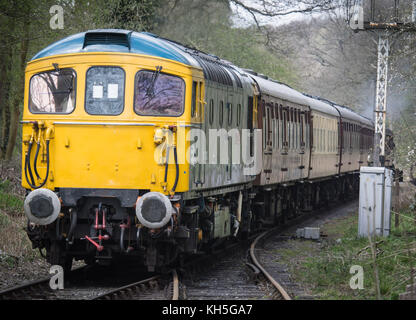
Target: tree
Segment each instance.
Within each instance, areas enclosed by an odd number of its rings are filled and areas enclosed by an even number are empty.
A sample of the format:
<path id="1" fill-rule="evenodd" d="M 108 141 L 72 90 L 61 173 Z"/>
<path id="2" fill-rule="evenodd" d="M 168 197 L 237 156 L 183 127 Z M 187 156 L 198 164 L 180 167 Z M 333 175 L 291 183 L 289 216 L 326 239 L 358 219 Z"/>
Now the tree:
<path id="1" fill-rule="evenodd" d="M 104 24 L 109 24 L 111 27 L 116 28 L 139 31 L 151 31 L 155 25 L 157 9 L 161 7 L 164 3 L 164 0 L 117 0 L 108 2 L 106 13 L 105 12 L 103 20 Z"/>
<path id="2" fill-rule="evenodd" d="M 24 91 L 24 72 L 27 61 L 38 51 L 57 40 L 78 32 L 99 28 L 118 28 L 123 27 L 128 28 L 151 29 L 155 11 L 159 4 L 159 0 L 98 0 L 94 1 L 50 0 L 37 1 L 33 0 L 20 1 L 16 0 L 0 0 L 0 31 L 2 35 L 0 39 L 0 159 L 10 160 L 15 150 L 17 138 L 19 134 L 19 121 L 21 117 Z M 50 24 L 50 8 L 57 4 L 63 8 L 64 16 L 64 29 L 51 29 Z"/>
<path id="3" fill-rule="evenodd" d="M 296 83 L 296 76 L 291 68 L 291 63 L 283 55 L 272 53 L 265 45 L 265 38 L 263 33 L 253 26 L 245 28 L 234 26 L 232 22 L 233 13 L 228 1 L 220 0 L 205 1 L 201 0 L 183 0 L 179 1 L 168 1 L 158 13 L 158 18 L 154 31 L 161 36 L 214 55 L 229 61 L 240 67 L 252 69 L 259 73 L 263 73 L 271 77 L 284 82 Z"/>

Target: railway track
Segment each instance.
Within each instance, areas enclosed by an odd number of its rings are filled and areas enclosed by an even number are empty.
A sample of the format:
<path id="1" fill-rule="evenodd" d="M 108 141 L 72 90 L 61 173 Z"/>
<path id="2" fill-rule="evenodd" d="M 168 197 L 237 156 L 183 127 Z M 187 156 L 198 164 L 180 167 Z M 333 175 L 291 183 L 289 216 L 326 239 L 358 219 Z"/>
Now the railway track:
<path id="1" fill-rule="evenodd" d="M 279 298 L 283 300 L 292 300 L 292 299 L 285 289 L 266 269 L 262 264 L 260 260 L 256 254 L 256 247 L 258 243 L 266 238 L 270 235 L 277 231 L 276 229 L 271 229 L 273 230 L 266 231 L 259 235 L 253 242 L 250 247 L 250 256 L 253 263 L 251 267 L 255 273 L 258 273 L 257 268 L 261 272 L 268 281 L 272 284 L 276 291 L 277 295 L 274 295 L 274 297 Z"/>
<path id="2" fill-rule="evenodd" d="M 269 300 L 314 299 L 304 291 L 302 287 L 293 280 L 287 266 L 280 264 L 273 250 L 283 247 L 295 232 L 298 227 L 313 225 L 330 217 L 339 215 L 339 212 L 352 210 L 356 205 L 356 201 L 350 201 L 346 203 L 337 203 L 327 208 L 311 211 L 288 221 L 284 224 L 251 237 L 245 245 L 232 245 L 217 255 L 197 263 L 195 267 L 196 271 L 191 273 L 188 268 L 188 279 L 183 279 L 186 286 L 186 297 L 191 300 L 241 300 L 262 299 Z"/>
<path id="3" fill-rule="evenodd" d="M 103 300 L 175 300 L 179 300 L 179 280 L 175 269 L 171 272 L 172 280 L 167 279 L 166 276 L 158 275 L 148 277 L 143 274 L 133 276 L 133 278 L 141 277 L 141 281 L 132 281 L 132 277 L 125 279 L 114 279 L 114 274 L 110 271 L 99 270 L 95 269 L 91 270 L 92 267 L 85 266 L 73 270 L 66 278 L 64 289 L 60 290 L 54 290 L 49 287 L 50 277 L 46 277 L 35 281 L 31 281 L 17 286 L 0 291 L 0 300 Z"/>
<path id="4" fill-rule="evenodd" d="M 176 270 L 172 270 L 172 280 L 166 287 L 166 280 L 160 275 L 155 276 L 109 291 L 94 298 L 91 300 L 169 300 L 179 300 L 179 279 Z"/>
<path id="5" fill-rule="evenodd" d="M 28 282 L 9 288 L 0 291 L 0 300 L 20 300 L 37 299 L 41 300 L 49 298 L 53 295 L 54 291 L 51 288 L 49 284 L 51 277 L 45 277 L 41 279 Z M 88 266 L 84 266 L 72 270 L 68 277 L 70 279 L 82 273 Z"/>

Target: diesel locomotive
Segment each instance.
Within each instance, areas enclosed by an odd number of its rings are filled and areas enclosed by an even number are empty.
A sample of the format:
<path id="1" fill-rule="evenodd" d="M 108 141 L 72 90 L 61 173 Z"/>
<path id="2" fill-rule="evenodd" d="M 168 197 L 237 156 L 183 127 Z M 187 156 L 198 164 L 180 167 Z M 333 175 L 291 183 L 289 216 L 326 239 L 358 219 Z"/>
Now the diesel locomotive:
<path id="1" fill-rule="evenodd" d="M 149 33 L 110 29 L 99 29 L 76 34 L 54 43 L 38 53 L 27 63 L 22 126 L 22 185 L 27 191 L 24 207 L 28 220 L 27 233 L 32 243 L 50 263 L 62 265 L 66 270 L 70 269 L 74 259 L 103 265 L 116 260 L 131 259 L 145 266 L 151 271 L 169 266 L 192 255 L 211 250 L 230 238 L 242 239 L 250 233 L 294 217 L 301 213 L 354 193 L 358 188 L 358 175 L 360 166 L 372 164 L 373 122 L 345 107 L 324 99 L 303 94 L 284 84 L 251 70 L 242 69 L 225 60 Z M 392 161 L 390 153 L 386 160 L 387 164 Z"/>

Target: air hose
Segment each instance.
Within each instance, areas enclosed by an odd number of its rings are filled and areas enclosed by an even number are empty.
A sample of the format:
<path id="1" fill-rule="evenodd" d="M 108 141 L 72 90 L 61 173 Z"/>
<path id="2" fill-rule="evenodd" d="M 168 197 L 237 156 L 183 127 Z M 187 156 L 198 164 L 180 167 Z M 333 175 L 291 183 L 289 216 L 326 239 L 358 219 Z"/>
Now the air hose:
<path id="1" fill-rule="evenodd" d="M 33 142 L 31 141 L 30 141 L 28 146 L 28 150 L 25 159 L 25 176 L 28 183 L 30 185 L 35 184 L 32 172 L 30 165 L 30 156 Z M 30 179 L 32 183 L 32 184 L 29 181 L 27 172 L 29 171 Z"/>
<path id="2" fill-rule="evenodd" d="M 174 147 L 174 156 L 176 172 L 175 180 L 174 185 L 171 191 L 173 194 L 175 191 L 178 183 L 179 177 L 179 165 L 177 159 L 177 149 L 175 145 Z"/>
<path id="3" fill-rule="evenodd" d="M 33 177 L 33 175 L 30 164 L 30 158 L 32 146 L 32 142 L 29 142 L 29 145 L 27 154 L 25 160 L 25 176 L 26 180 L 31 188 L 36 189 L 43 187 L 46 184 L 49 174 L 50 157 L 49 148 L 50 140 L 46 140 L 46 160 L 47 162 L 46 175 L 43 181 L 40 185 L 36 186 Z M 32 181 L 29 181 L 28 176 L 28 171 L 29 172 L 30 180 Z M 36 154 L 35 156 L 35 160 L 36 158 Z M 36 162 L 35 165 L 36 167 Z"/>
<path id="4" fill-rule="evenodd" d="M 38 141 L 37 144 L 36 153 L 35 151 L 34 166 L 34 171 L 38 179 L 40 179 L 40 176 L 37 170 L 37 161 L 39 153 L 40 147 L 40 141 Z"/>
<path id="5" fill-rule="evenodd" d="M 168 182 L 167 181 L 168 172 L 169 158 L 169 154 L 170 146 L 167 146 L 166 155 L 165 173 L 164 178 L 164 183 Z"/>

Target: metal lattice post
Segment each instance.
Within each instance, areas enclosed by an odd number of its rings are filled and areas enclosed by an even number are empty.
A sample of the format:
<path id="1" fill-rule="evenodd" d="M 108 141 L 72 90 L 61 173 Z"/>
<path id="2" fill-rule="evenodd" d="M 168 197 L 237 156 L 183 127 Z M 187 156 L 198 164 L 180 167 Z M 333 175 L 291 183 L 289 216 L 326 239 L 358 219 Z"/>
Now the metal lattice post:
<path id="1" fill-rule="evenodd" d="M 374 166 L 378 167 L 380 166 L 384 166 L 385 150 L 385 137 L 386 121 L 387 99 L 388 68 L 389 49 L 389 31 L 383 31 L 379 33 L 378 52 L 377 86 L 376 89 L 375 118 L 374 154 Z"/>

